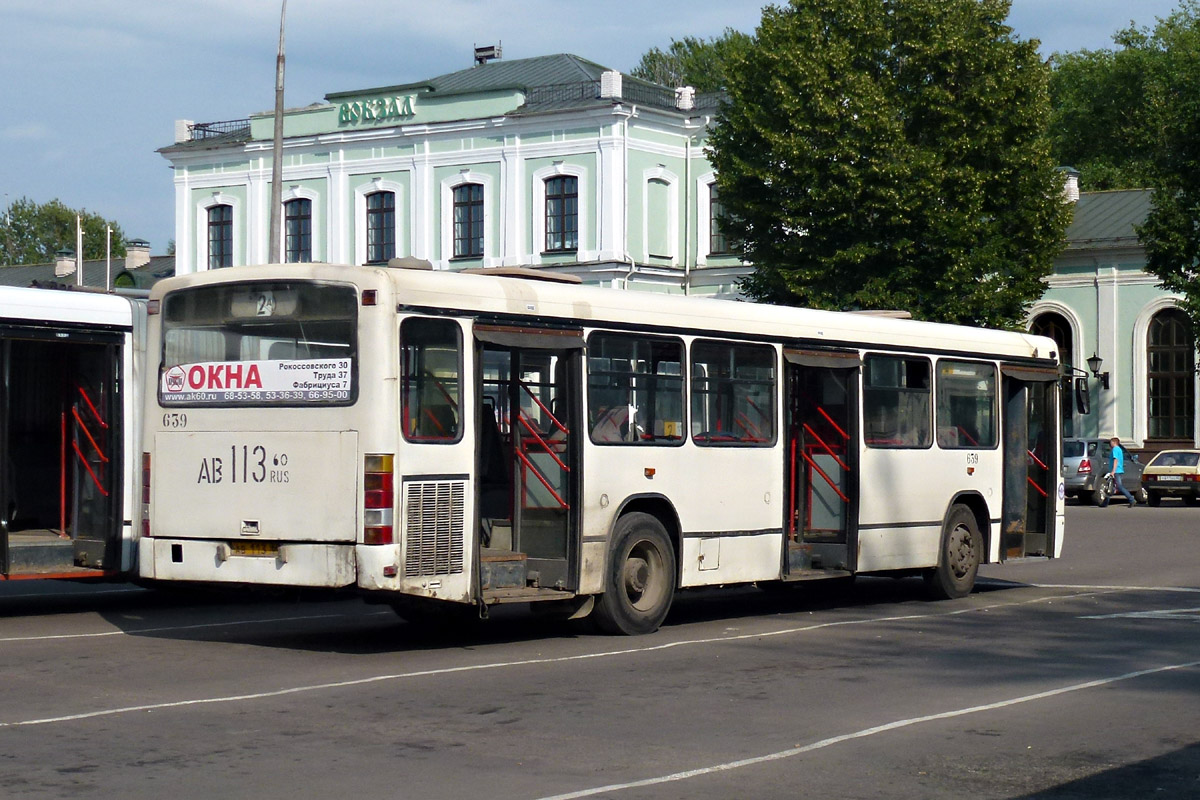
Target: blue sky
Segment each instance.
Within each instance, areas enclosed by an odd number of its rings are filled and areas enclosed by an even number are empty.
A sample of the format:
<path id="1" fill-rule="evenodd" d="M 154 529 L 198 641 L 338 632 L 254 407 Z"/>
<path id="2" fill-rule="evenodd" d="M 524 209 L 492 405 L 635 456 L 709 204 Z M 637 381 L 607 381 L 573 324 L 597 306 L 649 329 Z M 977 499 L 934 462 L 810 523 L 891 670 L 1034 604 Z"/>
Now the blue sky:
<path id="1" fill-rule="evenodd" d="M 41 203 L 56 198 L 116 220 L 128 236 L 148 239 L 155 254 L 163 253 L 174 234 L 172 173 L 156 149 L 171 144 L 175 118 L 210 121 L 240 118 L 273 107 L 274 61 L 279 19 L 279 0 L 3 0 L 0 22 L 0 209 L 23 195 Z M 718 36 L 726 27 L 751 32 L 759 21 L 759 2 L 728 0 L 438 0 L 288 0 L 286 105 L 299 106 L 319 101 L 329 92 L 414 81 L 470 66 L 473 46 L 501 41 L 507 60 L 567 51 L 617 69 L 630 70 L 649 47 L 666 47 L 672 38 Z M 1109 47 L 1113 32 L 1133 22 L 1146 27 L 1179 7 L 1179 0 L 1013 0 L 1009 22 L 1020 37 L 1040 39 L 1042 53 Z"/>

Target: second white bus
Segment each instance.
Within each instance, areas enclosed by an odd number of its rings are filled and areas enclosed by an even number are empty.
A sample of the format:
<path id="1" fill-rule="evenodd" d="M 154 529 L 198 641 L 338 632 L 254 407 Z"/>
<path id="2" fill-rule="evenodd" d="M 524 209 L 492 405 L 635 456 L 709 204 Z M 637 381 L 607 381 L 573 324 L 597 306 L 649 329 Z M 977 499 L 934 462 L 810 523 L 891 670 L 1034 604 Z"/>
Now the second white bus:
<path id="1" fill-rule="evenodd" d="M 356 588 L 408 615 L 513 602 L 555 602 L 613 632 L 640 634 L 659 628 L 678 588 L 919 572 L 939 597 L 960 597 L 971 591 L 979 564 L 1061 554 L 1064 498 L 1059 466 L 1059 358 L 1052 340 L 1030 335 L 851 314 L 634 293 L 505 275 L 305 264 L 224 269 L 164 280 L 152 290 L 148 347 L 155 368 L 147 392 L 140 575 L 155 580 Z"/>

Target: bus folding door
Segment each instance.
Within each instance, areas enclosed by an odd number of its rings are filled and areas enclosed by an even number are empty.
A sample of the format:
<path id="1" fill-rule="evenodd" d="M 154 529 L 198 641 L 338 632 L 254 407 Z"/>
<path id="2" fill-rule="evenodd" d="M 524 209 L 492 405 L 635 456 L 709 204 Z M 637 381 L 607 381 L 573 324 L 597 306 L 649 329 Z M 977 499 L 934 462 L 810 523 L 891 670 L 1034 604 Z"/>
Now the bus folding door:
<path id="1" fill-rule="evenodd" d="M 855 567 L 858 478 L 858 428 L 857 424 L 859 353 L 786 350 L 788 395 L 785 399 L 788 416 L 786 511 L 785 530 L 787 544 L 785 575 L 798 578 L 813 570 L 852 571 Z"/>
<path id="2" fill-rule="evenodd" d="M 120 373 L 121 335 L 116 333 L 2 325 L 0 331 L 0 444 L 4 456 L 0 471 L 0 526 L 2 530 L 2 565 L 4 577 L 70 577 L 117 569 L 122 525 L 121 481 L 123 424 Z"/>
<path id="3" fill-rule="evenodd" d="M 575 435 L 579 417 L 582 338 L 578 332 L 514 329 L 475 325 L 475 337 L 484 343 L 480 358 L 483 406 L 479 455 L 481 531 L 485 538 L 485 589 L 492 575 L 523 587 L 571 590 L 578 585 L 578 498 L 579 444 Z M 518 568 L 500 566 L 515 561 L 522 562 Z M 523 569 L 523 580 L 514 580 Z"/>
<path id="4" fill-rule="evenodd" d="M 1001 559 L 1052 555 L 1054 551 L 1052 536 L 1055 529 L 1059 455 L 1058 372 L 1053 370 L 1002 364 L 1004 413 L 1003 422 L 1004 472 Z"/>

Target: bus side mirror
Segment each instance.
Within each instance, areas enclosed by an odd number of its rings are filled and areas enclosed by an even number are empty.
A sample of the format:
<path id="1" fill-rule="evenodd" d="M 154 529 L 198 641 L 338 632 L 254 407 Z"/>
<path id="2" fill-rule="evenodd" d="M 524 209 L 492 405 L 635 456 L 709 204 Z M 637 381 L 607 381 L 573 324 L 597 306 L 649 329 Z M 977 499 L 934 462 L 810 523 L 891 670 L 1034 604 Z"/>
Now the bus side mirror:
<path id="1" fill-rule="evenodd" d="M 1090 413 L 1090 394 L 1087 378 L 1077 378 L 1075 381 L 1074 391 L 1076 408 L 1079 414 L 1086 415 Z"/>

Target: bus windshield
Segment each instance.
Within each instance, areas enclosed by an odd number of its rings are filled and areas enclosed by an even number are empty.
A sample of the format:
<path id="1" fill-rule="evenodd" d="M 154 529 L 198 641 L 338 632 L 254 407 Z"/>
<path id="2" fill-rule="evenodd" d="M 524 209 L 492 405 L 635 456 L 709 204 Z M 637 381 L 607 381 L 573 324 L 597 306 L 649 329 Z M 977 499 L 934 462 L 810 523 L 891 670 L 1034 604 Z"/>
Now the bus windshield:
<path id="1" fill-rule="evenodd" d="M 275 281 L 201 287 L 169 293 L 162 300 L 162 355 L 158 394 L 163 405 L 182 406 L 211 405 L 349 405 L 357 394 L 355 379 L 357 296 L 354 286 L 325 285 L 308 282 Z"/>

